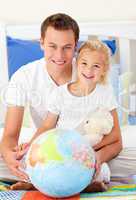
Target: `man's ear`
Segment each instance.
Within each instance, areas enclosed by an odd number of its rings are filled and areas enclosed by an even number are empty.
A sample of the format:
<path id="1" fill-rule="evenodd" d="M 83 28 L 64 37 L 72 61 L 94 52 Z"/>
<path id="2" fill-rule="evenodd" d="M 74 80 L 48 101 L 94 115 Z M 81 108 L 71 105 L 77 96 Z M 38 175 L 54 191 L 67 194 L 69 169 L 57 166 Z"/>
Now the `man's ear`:
<path id="1" fill-rule="evenodd" d="M 74 53 L 74 57 L 77 58 L 77 46 L 75 46 Z"/>
<path id="2" fill-rule="evenodd" d="M 44 49 L 44 39 L 42 38 L 40 38 L 40 46 L 43 51 Z"/>
<path id="3" fill-rule="evenodd" d="M 77 43 L 75 46 L 75 52 L 77 52 Z"/>

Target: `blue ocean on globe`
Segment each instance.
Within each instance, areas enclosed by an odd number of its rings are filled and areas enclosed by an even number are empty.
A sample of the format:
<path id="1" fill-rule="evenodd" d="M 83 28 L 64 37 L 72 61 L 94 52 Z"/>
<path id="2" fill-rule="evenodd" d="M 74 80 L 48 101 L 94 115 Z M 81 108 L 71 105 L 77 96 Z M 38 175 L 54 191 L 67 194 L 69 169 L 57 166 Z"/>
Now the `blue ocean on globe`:
<path id="1" fill-rule="evenodd" d="M 70 130 L 52 129 L 40 135 L 32 144 L 30 148 L 26 157 L 26 171 L 28 174 L 31 181 L 36 188 L 40 191 L 46 195 L 53 197 L 66 197 L 71 196 L 77 194 L 83 190 L 92 180 L 93 175 L 95 170 L 95 158 L 94 151 L 84 137 L 74 130 Z"/>

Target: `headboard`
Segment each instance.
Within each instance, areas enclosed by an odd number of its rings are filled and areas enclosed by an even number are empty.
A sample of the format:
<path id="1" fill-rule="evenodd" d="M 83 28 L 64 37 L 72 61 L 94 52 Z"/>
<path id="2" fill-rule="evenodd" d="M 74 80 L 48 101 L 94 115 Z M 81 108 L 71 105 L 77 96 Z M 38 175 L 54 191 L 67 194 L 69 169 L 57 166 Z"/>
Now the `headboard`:
<path id="1" fill-rule="evenodd" d="M 130 46 L 130 40 L 136 40 L 136 22 L 130 21 L 132 22 L 126 21 L 122 22 L 110 22 L 92 23 L 88 22 L 84 23 L 79 23 L 80 31 L 80 38 L 81 40 L 85 40 L 90 36 L 100 36 L 103 38 L 109 38 L 113 37 L 118 38 L 119 51 L 120 57 L 120 73 L 128 72 L 132 70 L 130 66 L 130 55 L 131 51 Z M 32 40 L 39 39 L 40 37 L 40 24 L 26 25 L 12 25 L 0 24 L 0 92 L 2 93 L 7 84 L 9 79 L 8 72 L 7 46 L 6 37 L 9 36 L 13 38 L 16 38 L 28 40 Z M 5 107 L 3 104 L 0 109 L 0 120 L 2 124 L 4 120 Z"/>

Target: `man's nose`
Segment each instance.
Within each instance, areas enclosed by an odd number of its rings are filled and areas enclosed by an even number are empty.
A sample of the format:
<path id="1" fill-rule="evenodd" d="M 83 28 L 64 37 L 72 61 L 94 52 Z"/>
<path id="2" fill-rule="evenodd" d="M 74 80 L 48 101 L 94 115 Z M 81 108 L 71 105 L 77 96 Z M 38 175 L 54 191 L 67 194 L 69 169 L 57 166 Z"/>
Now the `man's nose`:
<path id="1" fill-rule="evenodd" d="M 64 53 L 63 49 L 59 48 L 56 50 L 56 58 L 58 59 L 62 59 L 64 57 Z"/>

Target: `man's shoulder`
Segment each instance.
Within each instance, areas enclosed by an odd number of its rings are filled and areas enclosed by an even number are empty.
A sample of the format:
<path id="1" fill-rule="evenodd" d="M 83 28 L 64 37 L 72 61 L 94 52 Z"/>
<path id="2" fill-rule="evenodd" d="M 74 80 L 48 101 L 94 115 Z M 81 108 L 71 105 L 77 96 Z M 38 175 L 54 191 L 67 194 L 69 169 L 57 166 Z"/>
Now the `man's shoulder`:
<path id="1" fill-rule="evenodd" d="M 61 85 L 54 88 L 54 89 L 51 93 L 51 95 L 56 96 L 58 100 L 59 98 L 61 101 L 64 97 L 65 96 L 67 95 L 67 83 L 62 85 Z"/>
<path id="2" fill-rule="evenodd" d="M 26 70 L 33 71 L 37 69 L 38 68 L 42 68 L 43 66 L 44 64 L 45 66 L 45 60 L 43 57 L 42 59 L 36 60 L 32 62 L 28 63 L 27 64 L 22 66 L 19 70 L 21 71 Z"/>
<path id="3" fill-rule="evenodd" d="M 16 78 L 21 77 L 28 74 L 28 75 L 33 76 L 33 75 L 38 73 L 38 72 L 42 71 L 45 65 L 45 61 L 43 57 L 42 59 L 36 60 L 20 67 L 13 75 L 11 78 L 11 80 Z"/>

